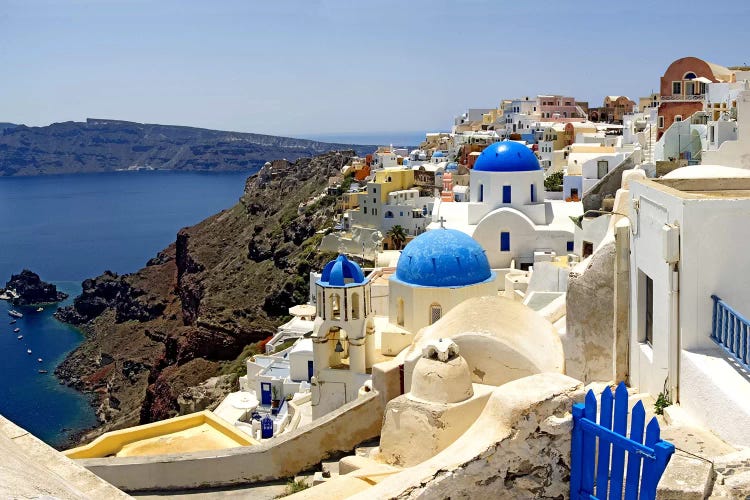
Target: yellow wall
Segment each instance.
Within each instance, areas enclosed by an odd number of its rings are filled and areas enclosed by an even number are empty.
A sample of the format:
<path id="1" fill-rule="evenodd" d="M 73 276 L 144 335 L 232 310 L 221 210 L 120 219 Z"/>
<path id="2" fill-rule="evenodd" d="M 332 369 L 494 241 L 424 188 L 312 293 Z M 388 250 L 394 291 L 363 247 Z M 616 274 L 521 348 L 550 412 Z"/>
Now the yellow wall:
<path id="1" fill-rule="evenodd" d="M 409 189 L 414 186 L 414 171 L 410 169 L 383 169 L 375 173 L 374 183 L 378 184 L 378 193 L 380 197 L 381 203 L 387 203 L 388 194 L 394 191 Z M 390 182 L 387 180 L 390 176 Z"/>
<path id="2" fill-rule="evenodd" d="M 203 424 L 207 424 L 220 433 L 237 443 L 237 446 L 247 446 L 259 443 L 243 432 L 235 429 L 210 411 L 204 411 L 177 417 L 149 424 L 142 425 L 110 432 L 103 434 L 87 445 L 71 449 L 64 452 L 67 457 L 75 459 L 108 457 L 115 454 L 125 446 L 139 441 L 190 429 Z"/>

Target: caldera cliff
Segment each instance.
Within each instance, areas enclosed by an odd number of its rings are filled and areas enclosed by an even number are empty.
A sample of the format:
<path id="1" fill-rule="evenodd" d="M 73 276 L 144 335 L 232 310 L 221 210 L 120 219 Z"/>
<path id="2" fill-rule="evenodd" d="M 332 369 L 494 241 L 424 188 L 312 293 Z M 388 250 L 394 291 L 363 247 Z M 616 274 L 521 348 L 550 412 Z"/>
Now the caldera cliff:
<path id="1" fill-rule="evenodd" d="M 83 292 L 72 305 L 57 312 L 58 318 L 81 327 L 87 338 L 55 371 L 60 378 L 80 390 L 95 393 L 100 426 L 81 438 L 85 441 L 105 431 L 164 419 L 181 413 L 178 399 L 195 397 L 195 387 L 218 375 L 218 389 L 200 404 L 205 406 L 232 388 L 251 345 L 272 335 L 292 305 L 307 301 L 309 291 L 308 272 L 318 269 L 332 256 L 317 252 L 323 229 L 331 226 L 337 199 L 323 194 L 331 177 L 337 176 L 355 152 L 343 150 L 292 162 L 276 161 L 248 179 L 243 196 L 236 205 L 178 233 L 176 240 L 136 273 L 120 276 L 110 272 L 83 282 Z"/>

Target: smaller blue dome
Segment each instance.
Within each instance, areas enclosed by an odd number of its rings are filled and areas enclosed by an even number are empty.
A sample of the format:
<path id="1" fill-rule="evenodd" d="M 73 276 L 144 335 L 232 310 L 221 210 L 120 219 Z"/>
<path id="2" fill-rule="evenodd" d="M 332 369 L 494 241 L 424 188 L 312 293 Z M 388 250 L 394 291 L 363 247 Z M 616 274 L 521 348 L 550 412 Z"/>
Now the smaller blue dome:
<path id="1" fill-rule="evenodd" d="M 454 162 L 450 162 L 446 167 L 446 170 L 457 170 L 458 168 L 458 164 Z"/>
<path id="2" fill-rule="evenodd" d="M 511 172 L 532 171 L 541 170 L 539 162 L 536 156 L 529 148 L 522 144 L 514 141 L 503 141 L 492 144 L 483 150 L 474 165 L 473 170 L 477 171 L 498 172 Z"/>
<path id="3" fill-rule="evenodd" d="M 441 158 L 445 157 L 444 153 L 443 152 L 438 150 L 439 151 L 435 151 L 432 155 L 432 158 Z"/>
<path id="4" fill-rule="evenodd" d="M 460 231 L 451 229 L 436 229 L 425 232 L 414 239 L 404 248 L 398 261 L 396 273 L 392 278 L 407 284 L 428 287 L 461 287 L 481 283 L 494 278 L 494 274 L 490 268 L 488 260 L 481 245 L 468 235 Z"/>
<path id="5" fill-rule="evenodd" d="M 334 260 L 329 262 L 324 268 L 320 279 L 318 282 L 321 286 L 340 287 L 360 285 L 364 283 L 366 279 L 359 265 L 349 260 L 344 255 L 340 255 Z"/>

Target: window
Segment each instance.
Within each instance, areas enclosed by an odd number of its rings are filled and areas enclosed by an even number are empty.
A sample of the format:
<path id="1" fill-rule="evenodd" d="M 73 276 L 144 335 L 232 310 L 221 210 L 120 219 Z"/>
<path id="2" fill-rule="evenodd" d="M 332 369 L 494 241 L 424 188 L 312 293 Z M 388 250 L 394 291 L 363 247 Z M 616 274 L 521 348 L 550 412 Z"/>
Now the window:
<path id="1" fill-rule="evenodd" d="M 507 185 L 503 186 L 502 193 L 502 202 L 505 203 L 511 203 L 511 186 Z"/>
<path id="2" fill-rule="evenodd" d="M 672 94 L 675 95 L 681 95 L 682 93 L 682 82 L 680 81 L 673 81 L 672 84 Z"/>
<path id="3" fill-rule="evenodd" d="M 375 198 L 373 198 L 373 204 L 377 203 L 377 199 Z"/>
<path id="4" fill-rule="evenodd" d="M 592 242 L 584 241 L 583 244 L 583 253 L 582 257 L 585 258 L 593 254 L 593 244 Z"/>
<path id="5" fill-rule="evenodd" d="M 715 142 L 715 126 L 711 126 L 709 129 L 710 137 L 710 141 L 711 143 Z"/>
<path id="6" fill-rule="evenodd" d="M 430 324 L 434 324 L 436 322 L 441 318 L 442 312 L 442 308 L 439 304 L 435 303 L 433 303 L 430 307 Z"/>
<path id="7" fill-rule="evenodd" d="M 567 241 L 567 246 L 566 244 L 567 252 L 573 252 L 574 248 L 574 241 Z"/>
<path id="8" fill-rule="evenodd" d="M 384 218 L 393 218 L 394 216 L 393 212 L 391 211 L 387 211 L 384 216 Z"/>
<path id="9" fill-rule="evenodd" d="M 684 75 L 683 80 L 692 80 L 696 78 L 696 74 L 693 72 L 688 72 Z"/>
<path id="10" fill-rule="evenodd" d="M 373 187 L 373 194 L 376 194 L 377 192 L 376 188 Z"/>
<path id="11" fill-rule="evenodd" d="M 658 127 L 659 129 L 663 129 L 664 127 L 664 117 L 662 116 L 658 116 Z"/>
<path id="12" fill-rule="evenodd" d="M 606 160 L 601 160 L 597 161 L 597 171 L 598 179 L 602 179 L 608 172 L 608 161 Z"/>
<path id="13" fill-rule="evenodd" d="M 536 186 L 533 184 L 531 184 L 530 189 L 530 195 L 531 203 L 535 203 L 536 201 Z"/>
<path id="14" fill-rule="evenodd" d="M 479 185 L 478 202 L 483 202 L 483 184 L 481 184 Z"/>
<path id="15" fill-rule="evenodd" d="M 366 206 L 364 207 L 363 208 L 363 212 L 365 215 L 368 214 L 368 210 Z"/>
<path id="16" fill-rule="evenodd" d="M 675 115 L 674 120 L 676 122 L 681 122 L 682 120 L 682 116 L 680 115 Z"/>
<path id="17" fill-rule="evenodd" d="M 578 188 L 571 188 L 570 193 L 571 198 L 578 199 Z"/>
<path id="18" fill-rule="evenodd" d="M 642 274 L 645 278 L 645 307 L 644 336 L 643 340 L 650 346 L 652 346 L 653 340 L 653 280 L 643 272 Z"/>
<path id="19" fill-rule="evenodd" d="M 501 232 L 500 239 L 500 251 L 510 251 L 510 233 L 508 232 Z"/>

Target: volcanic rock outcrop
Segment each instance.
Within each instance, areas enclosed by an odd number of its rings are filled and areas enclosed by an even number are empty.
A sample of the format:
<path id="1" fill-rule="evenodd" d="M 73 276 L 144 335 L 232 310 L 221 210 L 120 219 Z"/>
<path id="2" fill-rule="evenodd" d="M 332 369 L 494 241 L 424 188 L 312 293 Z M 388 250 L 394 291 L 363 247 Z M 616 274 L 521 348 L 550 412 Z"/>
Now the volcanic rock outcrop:
<path id="1" fill-rule="evenodd" d="M 135 273 L 121 276 L 109 272 L 83 283 L 83 292 L 70 307 L 60 310 L 58 317 L 81 327 L 88 337 L 58 368 L 56 374 L 73 387 L 96 394 L 95 402 L 102 425 L 81 439 L 85 440 L 105 431 L 171 417 L 192 406 L 185 401 L 200 399 L 200 407 L 209 407 L 225 390 L 201 391 L 198 399 L 193 388 L 216 376 L 235 376 L 245 367 L 243 361 L 258 343 L 272 335 L 294 304 L 308 301 L 310 271 L 320 269 L 332 256 L 316 251 L 326 227 L 331 227 L 337 199 L 325 193 L 329 178 L 337 176 L 355 152 L 342 151 L 294 161 L 276 160 L 248 179 L 243 196 L 234 206 L 178 233 L 176 241 L 148 262 L 147 266 Z"/>
<path id="2" fill-rule="evenodd" d="M 18 297 L 13 299 L 13 304 L 18 305 L 34 305 L 38 304 L 59 302 L 65 300 L 69 295 L 58 291 L 55 285 L 42 281 L 37 274 L 29 270 L 24 269 L 20 274 L 12 275 L 10 279 L 6 284 L 6 289 L 15 291 Z"/>

